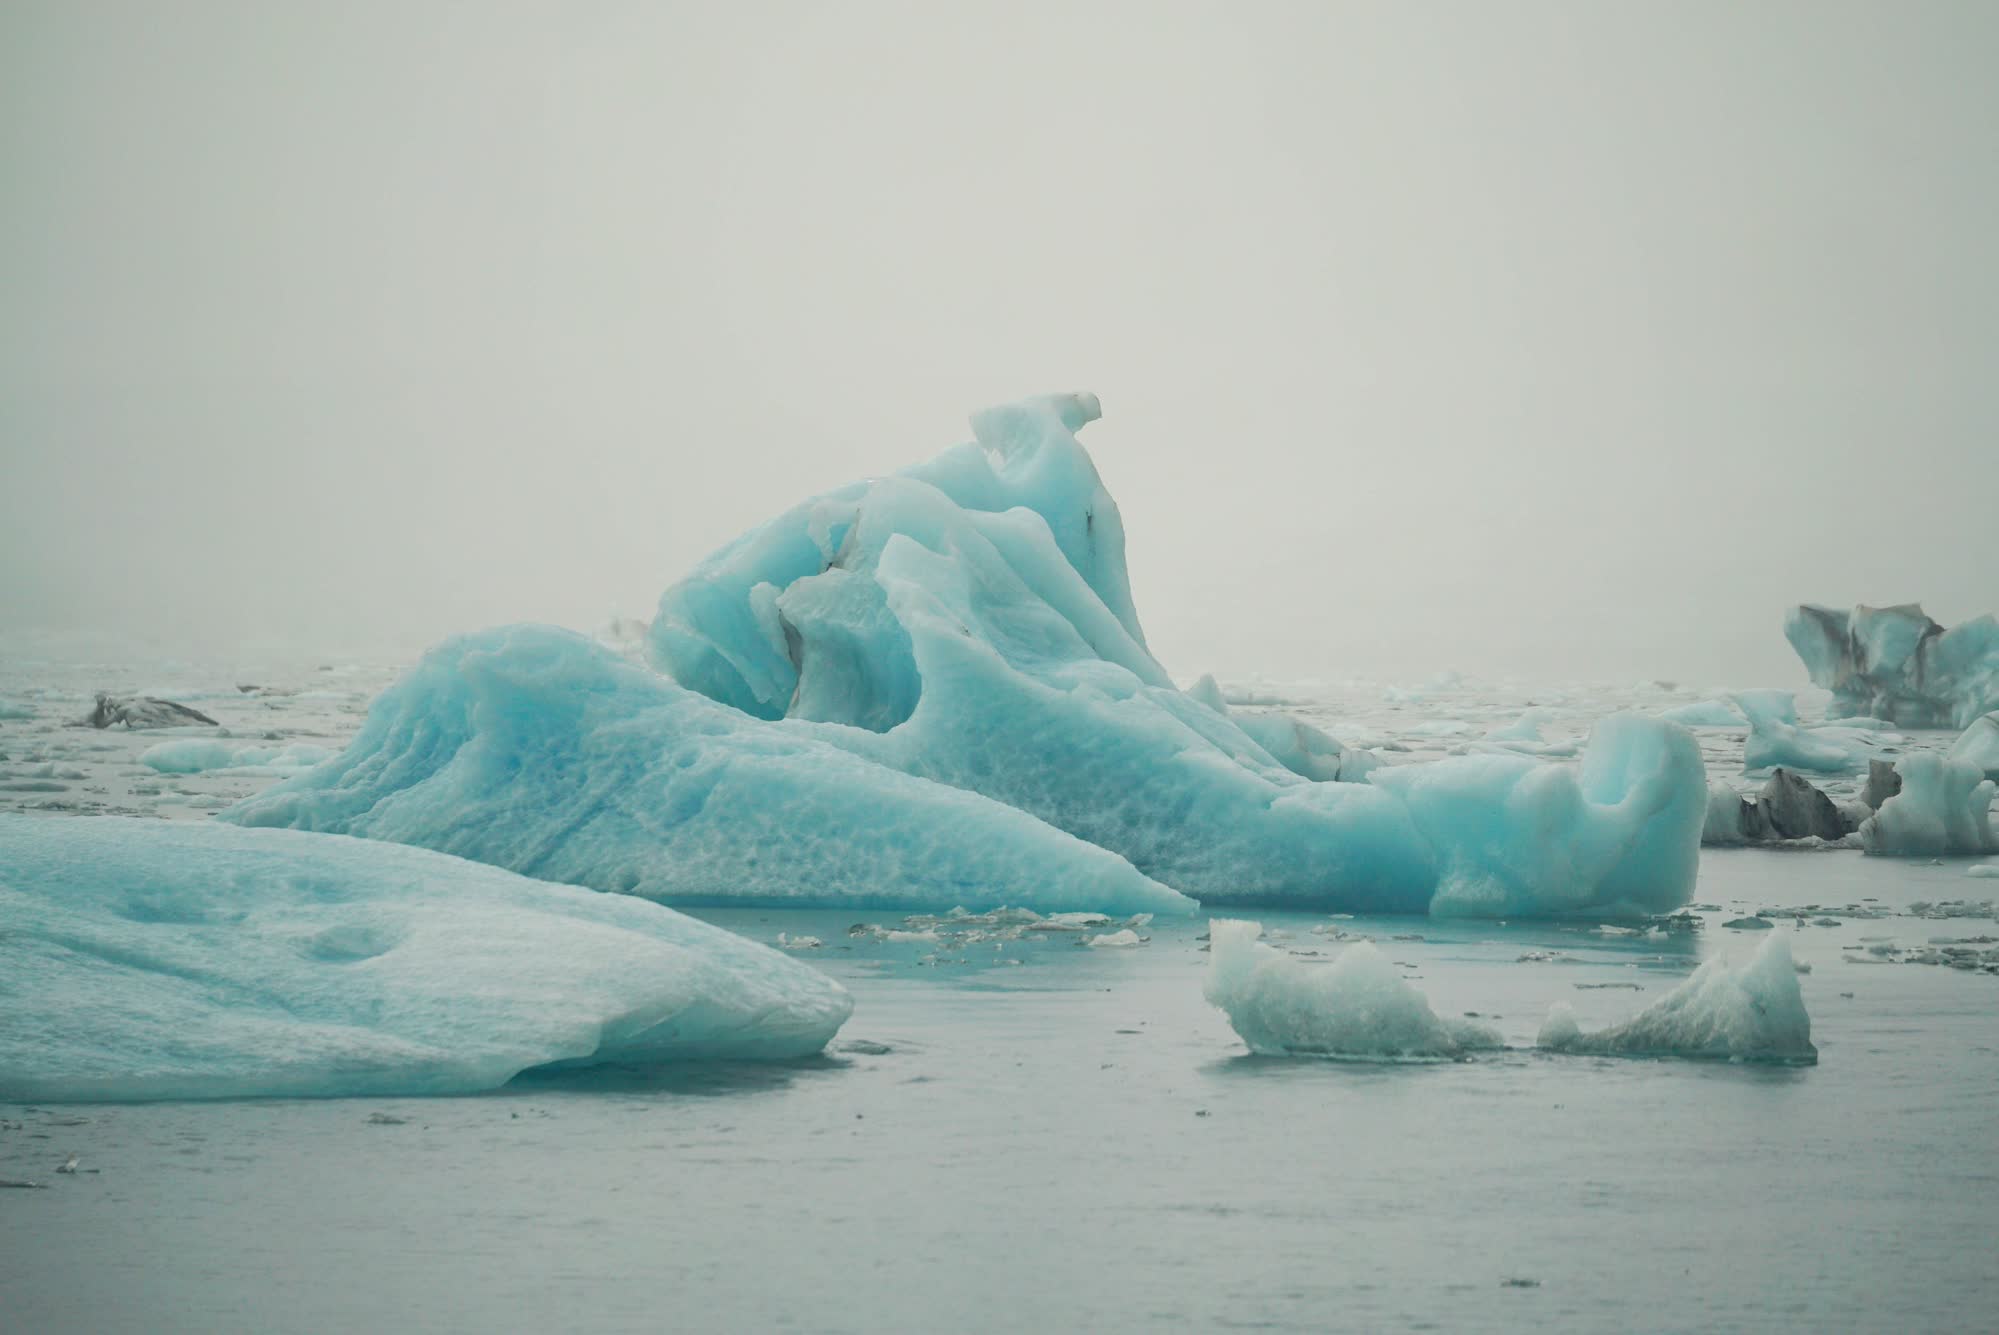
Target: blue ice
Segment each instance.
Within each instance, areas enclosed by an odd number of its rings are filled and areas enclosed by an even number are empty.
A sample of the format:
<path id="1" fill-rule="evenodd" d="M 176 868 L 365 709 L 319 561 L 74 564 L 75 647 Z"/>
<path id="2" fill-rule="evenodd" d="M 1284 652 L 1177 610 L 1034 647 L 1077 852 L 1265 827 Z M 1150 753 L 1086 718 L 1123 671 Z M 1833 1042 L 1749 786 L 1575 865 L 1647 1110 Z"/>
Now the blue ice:
<path id="1" fill-rule="evenodd" d="M 851 998 L 836 982 L 774 950 L 642 900 L 553 885 L 428 851 L 324 835 L 123 818 L 0 817 L 0 1101 L 116 1100 L 461 1093 L 496 1088 L 523 1070 L 557 1064 L 652 1062 L 692 1057 L 791 1058 L 819 1051 L 851 1013 Z"/>

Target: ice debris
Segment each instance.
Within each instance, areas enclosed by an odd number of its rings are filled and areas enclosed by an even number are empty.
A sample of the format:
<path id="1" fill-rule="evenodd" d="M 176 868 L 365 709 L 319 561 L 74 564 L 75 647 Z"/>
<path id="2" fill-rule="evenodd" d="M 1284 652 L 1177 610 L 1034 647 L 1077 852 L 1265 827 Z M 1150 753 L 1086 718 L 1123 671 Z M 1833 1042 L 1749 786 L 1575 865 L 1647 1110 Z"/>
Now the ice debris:
<path id="1" fill-rule="evenodd" d="M 0 1102 L 458 1093 L 495 1088 L 525 1069 L 558 1064 L 649 1062 L 690 1057 L 791 1058 L 819 1051 L 849 1015 L 852 1000 L 835 981 L 769 948 L 642 900 L 551 884 L 419 849 L 306 833 L 103 817 L 63 819 L 0 814 Z"/>
<path id="2" fill-rule="evenodd" d="M 1786 933 L 1771 933 L 1746 964 L 1734 969 L 1719 955 L 1706 960 L 1684 983 L 1627 1021 L 1593 1032 L 1582 1032 L 1569 1005 L 1556 1004 L 1542 1028 L 1537 1045 L 1551 1051 L 1584 1055 L 1705 1058 L 1812 1065 L 1818 1058 Z"/>
<path id="3" fill-rule="evenodd" d="M 144 696 L 124 698 L 98 693 L 93 711 L 81 721 L 89 726 L 102 729 L 122 724 L 129 729 L 142 729 L 200 725 L 216 726 L 216 720 L 188 706 L 156 697 Z"/>
<path id="4" fill-rule="evenodd" d="M 1999 620 L 1989 613 L 1947 630 L 1925 614 L 1918 603 L 1883 607 L 1859 606 L 1847 611 L 1816 605 L 1795 606 L 1787 615 L 1784 634 L 1805 664 L 1814 684 L 1832 691 L 1835 716 L 1874 715 L 1906 727 L 1964 727 L 1981 714 L 1999 709 Z"/>
<path id="5" fill-rule="evenodd" d="M 1262 925 L 1253 921 L 1217 919 L 1210 922 L 1211 952 L 1203 991 L 1208 1001 L 1224 1011 L 1231 1025 L 1253 1053 L 1366 1060 L 1447 1060 L 1503 1045 L 1497 1032 L 1482 1025 L 1437 1016 L 1422 993 L 1408 983 L 1372 943 L 1359 942 L 1346 947 L 1330 965 L 1306 965 L 1260 940 Z"/>

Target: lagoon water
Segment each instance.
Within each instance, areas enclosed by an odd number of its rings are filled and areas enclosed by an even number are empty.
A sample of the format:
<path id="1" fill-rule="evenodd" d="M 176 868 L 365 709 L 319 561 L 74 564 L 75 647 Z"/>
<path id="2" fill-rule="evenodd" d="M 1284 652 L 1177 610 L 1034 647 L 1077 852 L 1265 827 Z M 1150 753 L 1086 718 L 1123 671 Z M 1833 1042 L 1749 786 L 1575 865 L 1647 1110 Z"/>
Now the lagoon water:
<path id="1" fill-rule="evenodd" d="M 826 1057 L 792 1065 L 707 1065 L 530 1076 L 483 1098 L 0 1106 L 0 1177 L 47 1184 L 0 1192 L 0 1328 L 10 1331 L 699 1330 L 1621 1329 L 1635 1331 L 1989 1328 L 1999 1307 L 1999 975 L 1905 961 L 1905 948 L 1996 936 L 1993 882 L 1965 876 L 1966 861 L 1908 862 L 1830 851 L 1709 850 L 1702 859 L 1697 930 L 1624 935 L 1594 925 L 1262 915 L 1276 942 L 1309 962 L 1368 935 L 1445 1016 L 1477 1012 L 1510 1046 L 1460 1063 L 1381 1065 L 1252 1057 L 1201 993 L 1206 919 L 1151 922 L 1133 948 L 1087 948 L 1073 932 L 976 941 L 863 912 L 703 911 L 700 916 L 759 940 L 819 938 L 799 954 L 851 988 L 857 1011 Z M 1712 953 L 1746 958 L 1763 932 L 1722 925 L 1761 909 L 1792 938 L 1820 1062 L 1808 1068 L 1562 1057 L 1535 1052 L 1534 1035 L 1551 1004 L 1569 1002 L 1586 1028 L 1620 1019 L 1662 995 Z M 60 728 L 77 700 L 139 670 L 12 656 L 0 695 L 34 705 L 30 719 L 0 722 L 6 808 L 189 819 L 272 780 L 271 775 L 148 776 L 133 758 L 158 737 Z M 1315 694 L 1310 715 L 1351 741 L 1449 750 L 1456 720 L 1474 735 L 1531 703 L 1565 710 L 1549 737 L 1619 704 L 1663 708 L 1698 695 L 1659 688 L 1546 692 L 1457 684 L 1395 700 L 1348 685 Z M 189 668 L 163 682 L 243 735 L 341 743 L 382 672 L 341 667 L 256 699 Z M 1716 777 L 1739 775 L 1740 732 L 1702 734 Z M 1980 916 L 1939 918 L 1912 905 L 1985 900 Z"/>

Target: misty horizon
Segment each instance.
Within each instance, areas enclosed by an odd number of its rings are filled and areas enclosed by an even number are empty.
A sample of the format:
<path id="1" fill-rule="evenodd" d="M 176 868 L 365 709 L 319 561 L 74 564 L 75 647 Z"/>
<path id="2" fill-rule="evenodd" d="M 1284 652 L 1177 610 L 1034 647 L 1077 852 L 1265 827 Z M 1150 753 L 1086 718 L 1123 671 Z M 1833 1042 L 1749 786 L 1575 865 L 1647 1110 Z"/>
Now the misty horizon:
<path id="1" fill-rule="evenodd" d="M 1020 8 L 999 16 L 888 7 L 267 9 L 21 5 L 0 20 L 7 120 L 0 510 L 0 627 L 115 632 L 221 658 L 253 646 L 404 654 L 487 624 L 649 618 L 660 592 L 706 554 L 807 495 L 914 464 L 965 438 L 969 412 L 1034 393 L 1093 390 L 1106 415 L 1081 435 L 1124 513 L 1134 593 L 1153 650 L 1176 675 L 1418 679 L 1443 670 L 1519 678 L 1802 684 L 1781 624 L 1788 605 L 1918 602 L 1946 626 L 1999 605 L 1987 554 L 1996 459 L 1990 353 L 1999 345 L 1999 156 L 1991 153 L 1999 11 L 1970 6 L 1450 7 L 1450 20 L 1393 6 Z"/>

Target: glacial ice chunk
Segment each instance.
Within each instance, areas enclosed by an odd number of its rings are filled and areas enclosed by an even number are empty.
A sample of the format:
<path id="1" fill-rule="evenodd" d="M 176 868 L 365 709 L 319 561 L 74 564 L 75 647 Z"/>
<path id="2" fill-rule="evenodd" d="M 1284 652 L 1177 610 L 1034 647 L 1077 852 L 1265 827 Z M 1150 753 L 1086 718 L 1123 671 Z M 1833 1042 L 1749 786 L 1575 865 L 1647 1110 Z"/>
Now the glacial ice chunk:
<path id="1" fill-rule="evenodd" d="M 1805 1064 L 1816 1063 L 1817 1057 L 1787 934 L 1772 932 L 1745 965 L 1732 968 L 1720 955 L 1709 958 L 1684 983 L 1625 1022 L 1592 1032 L 1582 1032 L 1568 1004 L 1555 1005 L 1541 1030 L 1537 1045 L 1550 1051 L 1584 1055 L 1648 1057 L 1683 1057 Z"/>
<path id="2" fill-rule="evenodd" d="M 1864 770 L 1872 753 L 1873 734 L 1842 728 L 1808 729 L 1798 724 L 1792 693 L 1764 690 L 1740 692 L 1733 699 L 1749 722 L 1750 730 L 1744 745 L 1744 772 L 1749 772 L 1781 766 L 1810 772 L 1838 774 Z"/>
<path id="3" fill-rule="evenodd" d="M 1949 749 L 1947 756 L 1951 760 L 1972 765 L 1980 770 L 1989 778 L 1999 779 L 1999 711 L 1982 715 L 1971 723 Z"/>
<path id="4" fill-rule="evenodd" d="M 1499 1034 L 1481 1025 L 1438 1017 L 1427 1001 L 1370 942 L 1350 944 L 1329 966 L 1304 964 L 1262 941 L 1260 922 L 1217 918 L 1210 923 L 1210 957 L 1204 984 L 1204 997 L 1227 1014 L 1229 1022 L 1253 1053 L 1382 1061 L 1455 1059 L 1474 1051 L 1503 1047 Z"/>
<path id="5" fill-rule="evenodd" d="M 461 1093 L 495 1088 L 527 1068 L 602 1062 L 653 1062 L 691 1057 L 790 1058 L 818 1052 L 850 1014 L 852 1000 L 835 981 L 766 947 L 639 899 L 541 882 L 424 850 L 325 835 L 119 818 L 0 816 L 0 1101 L 122 1100 Z"/>
<path id="6" fill-rule="evenodd" d="M 1715 699 L 1687 704 L 1661 711 L 1655 716 L 1691 727 L 1717 727 L 1740 728 L 1748 721 L 1739 710 L 1725 700 Z"/>
<path id="7" fill-rule="evenodd" d="M 1978 765 L 1929 753 L 1918 753 L 1903 757 L 1895 767 L 1902 784 L 1859 829 L 1864 848 L 1871 855 L 1932 855 L 1999 851 L 1999 836 L 1991 826 L 1990 811 L 1998 787 Z"/>
<path id="8" fill-rule="evenodd" d="M 999 802 L 876 764 L 824 740 L 855 730 L 797 722 L 767 723 L 709 701 L 577 634 L 523 625 L 483 632 L 445 643 L 375 701 L 360 733 L 341 756 L 220 813 L 220 819 L 248 826 L 283 826 L 422 845 L 541 878 L 692 905 L 767 900 L 793 904 L 908 908 L 947 905 L 1188 912 L 1192 901 L 1136 872 L 1127 862 Z"/>
<path id="9" fill-rule="evenodd" d="M 1351 777 L 1363 754 L 1284 716 L 1224 713 L 1209 690 L 1181 693 L 1144 645 L 1126 574 L 1122 520 L 1074 431 L 1097 413 L 1093 398 L 1068 396 L 1020 404 L 975 418 L 976 441 L 902 473 L 805 501 L 720 551 L 663 594 L 653 630 L 653 661 L 682 685 L 760 720 L 823 724 L 812 736 L 884 767 L 988 797 L 1125 858 L 1143 874 L 1209 901 L 1424 913 L 1441 897 L 1449 911 L 1527 913 L 1668 910 L 1686 901 L 1706 796 L 1697 747 L 1682 729 L 1652 720 L 1602 726 L 1580 771 L 1499 755 L 1374 770 L 1368 783 L 1310 781 Z"/>
<path id="10" fill-rule="evenodd" d="M 140 755 L 140 762 L 161 773 L 184 774 L 231 770 L 286 772 L 310 768 L 334 754 L 329 749 L 313 744 L 296 742 L 282 745 L 238 742 L 222 739 L 181 739 L 155 744 Z"/>
<path id="11" fill-rule="evenodd" d="M 1859 606 L 1847 611 L 1816 605 L 1800 605 L 1789 611 L 1784 634 L 1804 662 L 1814 684 L 1832 690 L 1834 716 L 1873 715 L 1906 727 L 1964 727 L 1980 714 L 1999 708 L 1999 620 L 1989 613 L 1946 630 L 1914 603 L 1887 607 Z"/>

